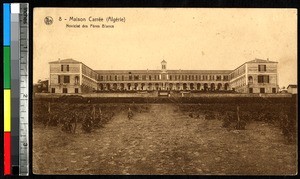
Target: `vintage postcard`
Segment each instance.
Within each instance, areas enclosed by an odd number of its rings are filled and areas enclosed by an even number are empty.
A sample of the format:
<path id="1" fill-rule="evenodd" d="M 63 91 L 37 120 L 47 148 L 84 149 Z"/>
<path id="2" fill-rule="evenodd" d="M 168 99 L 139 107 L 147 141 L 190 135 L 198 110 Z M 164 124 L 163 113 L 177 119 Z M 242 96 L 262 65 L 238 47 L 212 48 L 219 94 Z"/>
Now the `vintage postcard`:
<path id="1" fill-rule="evenodd" d="M 294 175 L 298 173 L 297 124 L 297 9 L 189 8 L 34 8 L 33 15 L 33 157 L 33 174 L 40 174 L 151 175 Z"/>

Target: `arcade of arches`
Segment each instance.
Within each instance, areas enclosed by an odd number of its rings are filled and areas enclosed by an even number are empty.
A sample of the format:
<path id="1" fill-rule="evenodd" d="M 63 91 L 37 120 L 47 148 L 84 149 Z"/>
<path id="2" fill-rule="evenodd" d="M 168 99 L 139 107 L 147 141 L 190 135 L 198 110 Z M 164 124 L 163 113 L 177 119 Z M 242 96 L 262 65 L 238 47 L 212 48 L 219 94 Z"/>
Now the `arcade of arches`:
<path id="1" fill-rule="evenodd" d="M 105 90 L 114 90 L 112 91 L 119 90 L 123 91 L 126 90 L 170 90 L 177 91 L 181 90 L 194 91 L 192 90 L 201 91 L 216 91 L 220 90 L 224 91 L 230 90 L 229 85 L 228 83 L 177 83 L 158 82 L 150 83 L 152 82 L 145 83 L 147 82 L 138 83 L 135 82 L 131 83 L 99 83 L 98 86 L 98 90 L 102 91 Z"/>

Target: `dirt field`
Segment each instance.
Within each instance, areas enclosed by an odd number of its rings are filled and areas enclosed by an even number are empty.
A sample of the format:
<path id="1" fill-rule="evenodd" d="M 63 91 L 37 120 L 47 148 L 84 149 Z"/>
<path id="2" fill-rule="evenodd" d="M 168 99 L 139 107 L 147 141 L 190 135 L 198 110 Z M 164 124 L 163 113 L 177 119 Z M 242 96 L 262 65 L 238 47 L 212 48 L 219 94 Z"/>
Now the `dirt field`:
<path id="1" fill-rule="evenodd" d="M 245 130 L 228 130 L 222 127 L 222 121 L 217 119 L 213 120 L 204 120 L 204 116 L 197 118 L 189 118 L 187 113 L 176 112 L 176 107 L 171 104 L 150 104 L 150 112 L 135 113 L 132 120 L 127 120 L 127 111 L 115 111 L 116 114 L 111 121 L 102 128 L 87 134 L 78 129 L 76 134 L 68 134 L 61 131 L 59 127 L 50 127 L 46 128 L 42 125 L 33 125 L 33 172 L 37 174 L 184 174 L 191 174 L 195 175 L 214 174 L 220 175 L 224 174 L 281 175 L 297 174 L 297 146 L 285 143 L 281 130 L 269 124 L 261 122 L 253 122 L 247 125 Z"/>

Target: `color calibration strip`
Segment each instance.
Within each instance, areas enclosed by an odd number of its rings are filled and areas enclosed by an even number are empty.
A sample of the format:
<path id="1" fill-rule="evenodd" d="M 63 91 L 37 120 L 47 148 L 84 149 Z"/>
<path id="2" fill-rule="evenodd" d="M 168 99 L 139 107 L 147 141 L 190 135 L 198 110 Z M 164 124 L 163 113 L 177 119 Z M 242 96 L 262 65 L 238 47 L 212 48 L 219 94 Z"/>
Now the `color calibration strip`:
<path id="1" fill-rule="evenodd" d="M 10 68 L 11 70 L 10 49 L 10 41 L 11 37 L 10 24 L 10 4 L 4 3 L 3 6 L 3 61 L 4 59 L 3 67 L 4 73 L 3 77 L 4 85 L 4 175 L 11 175 L 11 121 L 11 83 L 10 79 L 11 77 L 11 73 Z"/>
<path id="2" fill-rule="evenodd" d="M 4 83 L 4 175 L 19 175 L 28 176 L 29 172 L 29 152 L 28 105 L 29 80 L 28 77 L 28 45 L 29 40 L 28 27 L 28 3 L 3 3 L 3 45 L 4 75 L 3 79 Z"/>

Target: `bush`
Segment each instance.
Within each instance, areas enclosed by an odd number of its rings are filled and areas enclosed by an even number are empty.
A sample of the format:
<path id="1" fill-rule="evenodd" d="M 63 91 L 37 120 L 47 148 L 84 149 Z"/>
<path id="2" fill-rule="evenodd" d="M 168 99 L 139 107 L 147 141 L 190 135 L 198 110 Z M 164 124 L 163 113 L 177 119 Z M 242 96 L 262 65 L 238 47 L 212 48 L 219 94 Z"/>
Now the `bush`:
<path id="1" fill-rule="evenodd" d="M 237 117 L 235 113 L 231 111 L 226 111 L 228 112 L 225 112 L 223 119 L 222 127 L 227 128 L 231 127 L 231 126 L 237 119 Z"/>

